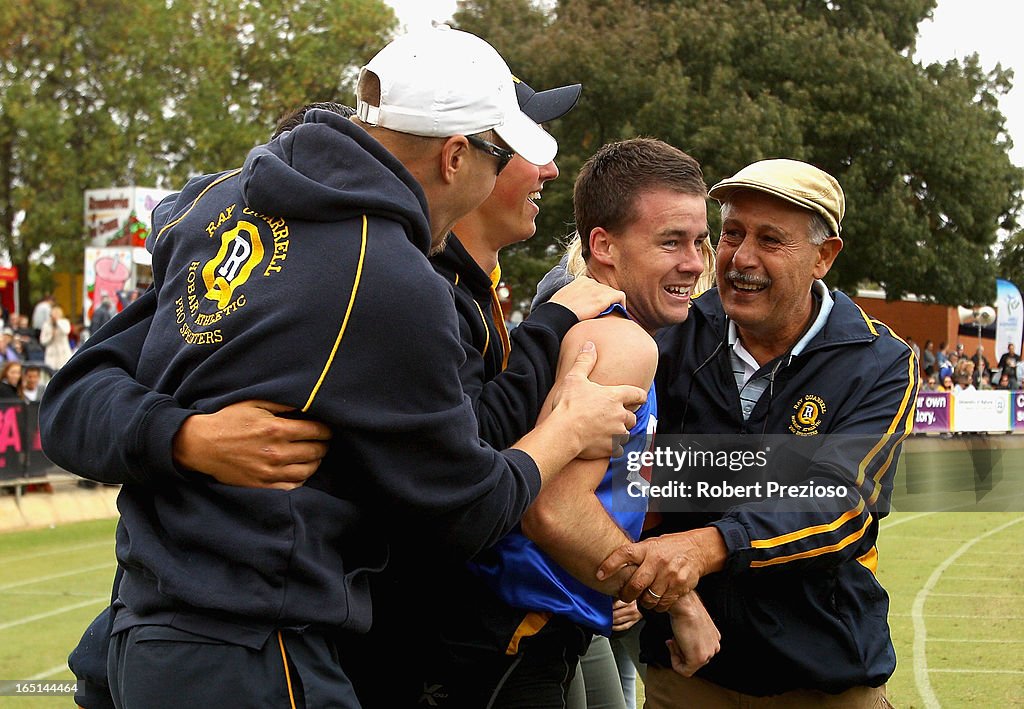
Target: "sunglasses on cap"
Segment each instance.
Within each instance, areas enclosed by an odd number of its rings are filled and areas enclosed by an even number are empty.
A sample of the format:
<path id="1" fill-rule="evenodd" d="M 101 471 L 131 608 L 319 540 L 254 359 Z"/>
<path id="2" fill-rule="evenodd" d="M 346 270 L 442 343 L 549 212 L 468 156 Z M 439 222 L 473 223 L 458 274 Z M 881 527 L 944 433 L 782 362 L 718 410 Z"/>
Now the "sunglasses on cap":
<path id="1" fill-rule="evenodd" d="M 497 158 L 498 162 L 497 164 L 496 175 L 500 175 L 501 173 L 516 154 L 514 151 L 502 148 L 496 144 L 472 135 L 467 135 L 466 138 L 471 145 L 492 156 Z"/>

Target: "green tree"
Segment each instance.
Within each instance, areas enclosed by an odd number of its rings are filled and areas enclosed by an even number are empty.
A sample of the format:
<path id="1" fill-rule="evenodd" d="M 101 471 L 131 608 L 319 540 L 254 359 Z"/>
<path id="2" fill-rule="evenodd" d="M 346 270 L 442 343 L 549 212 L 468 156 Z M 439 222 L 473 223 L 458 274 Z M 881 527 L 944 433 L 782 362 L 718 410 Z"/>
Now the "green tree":
<path id="1" fill-rule="evenodd" d="M 172 176 L 176 185 L 189 175 L 237 166 L 251 147 L 265 140 L 279 116 L 308 102 L 334 100 L 351 102 L 357 69 L 385 44 L 398 23 L 392 10 L 380 0 L 246 0 L 194 0 L 172 9 L 179 39 L 170 43 L 170 62 L 177 69 L 166 85 L 175 98 L 174 117 L 162 123 L 161 141 L 167 154 L 174 156 Z"/>
<path id="2" fill-rule="evenodd" d="M 999 277 L 1012 282 L 1024 290 L 1024 231 L 1018 231 L 1003 242 L 999 251 L 999 268 L 998 273 Z"/>
<path id="3" fill-rule="evenodd" d="M 281 114 L 312 100 L 350 100 L 356 69 L 387 41 L 397 24 L 394 14 L 381 0 L 181 0 L 10 0 L 0 4 L 0 201 L 0 247 L 19 269 L 22 307 L 27 308 L 41 293 L 33 289 L 30 263 L 43 259 L 57 271 L 80 272 L 85 241 L 82 200 L 84 189 L 132 184 L 176 188 L 192 175 L 239 165 L 249 148 L 266 139 Z"/>
<path id="4" fill-rule="evenodd" d="M 829 276 L 830 284 L 849 290 L 867 282 L 883 287 L 891 300 L 910 292 L 948 304 L 984 299 L 995 277 L 994 246 L 998 232 L 1016 228 L 1024 176 L 1008 159 L 1010 143 L 996 100 L 1011 86 L 1012 72 L 999 67 L 986 74 L 975 59 L 923 66 L 910 59 L 918 27 L 935 6 L 934 0 L 868 0 L 851 4 L 820 0 L 614 0 L 561 0 L 553 5 L 517 0 L 460 1 L 459 26 L 488 38 L 535 89 L 577 81 L 585 85 L 579 106 L 550 128 L 559 140 L 561 177 L 546 190 L 536 238 L 514 249 L 503 260 L 507 272 L 523 280 L 513 284 L 517 297 L 525 294 L 556 257 L 555 238 L 565 234 L 571 217 L 571 183 L 581 162 L 604 142 L 639 135 L 658 136 L 699 158 L 710 185 L 756 159 L 788 156 L 809 161 L 836 175 L 846 190 L 848 207 L 843 233 L 846 248 Z M 495 21 L 513 11 L 529 13 L 523 27 Z M 713 230 L 718 226 L 717 208 L 708 209 Z"/>

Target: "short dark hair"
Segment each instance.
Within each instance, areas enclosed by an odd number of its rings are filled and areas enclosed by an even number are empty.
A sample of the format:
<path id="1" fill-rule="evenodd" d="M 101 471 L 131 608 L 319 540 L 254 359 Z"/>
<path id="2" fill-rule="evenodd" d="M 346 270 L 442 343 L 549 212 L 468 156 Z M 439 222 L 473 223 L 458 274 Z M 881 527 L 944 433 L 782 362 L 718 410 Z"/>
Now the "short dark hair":
<path id="1" fill-rule="evenodd" d="M 355 114 L 355 109 L 346 105 L 334 102 L 314 102 L 295 109 L 284 115 L 278 121 L 272 139 L 293 129 L 303 123 L 305 115 L 309 110 L 318 109 L 327 110 L 346 118 L 350 117 Z"/>
<path id="2" fill-rule="evenodd" d="M 707 187 L 699 163 L 688 154 L 660 140 L 646 137 L 639 137 L 606 144 L 584 163 L 575 182 L 573 194 L 574 216 L 584 259 L 589 258 L 589 241 L 592 230 L 598 226 L 612 231 L 621 229 L 636 219 L 636 208 L 639 195 L 657 188 L 673 190 L 681 193 L 707 198 Z"/>

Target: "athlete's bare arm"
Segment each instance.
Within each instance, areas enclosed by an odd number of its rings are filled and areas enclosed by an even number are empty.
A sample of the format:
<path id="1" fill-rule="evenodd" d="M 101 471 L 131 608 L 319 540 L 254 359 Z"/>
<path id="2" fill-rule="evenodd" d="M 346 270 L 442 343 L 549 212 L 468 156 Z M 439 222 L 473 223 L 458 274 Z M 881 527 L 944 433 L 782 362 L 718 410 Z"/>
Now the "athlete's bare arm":
<path id="1" fill-rule="evenodd" d="M 608 459 L 578 459 L 569 463 L 555 479 L 548 483 L 528 510 L 522 522 L 523 533 L 536 543 L 557 562 L 582 582 L 609 595 L 615 596 L 630 574 L 626 570 L 598 582 L 595 572 L 601 562 L 615 549 L 631 540 L 608 514 L 595 493 L 608 467 Z M 590 340 L 596 343 L 599 355 L 590 379 L 603 384 L 629 385 L 645 390 L 649 389 L 657 366 L 657 348 L 651 337 L 634 322 L 617 316 L 608 316 L 599 319 L 585 321 L 574 326 L 564 338 L 559 365 L 559 379 L 571 363 L 580 341 Z M 542 421 L 546 414 L 546 406 L 541 415 Z"/>

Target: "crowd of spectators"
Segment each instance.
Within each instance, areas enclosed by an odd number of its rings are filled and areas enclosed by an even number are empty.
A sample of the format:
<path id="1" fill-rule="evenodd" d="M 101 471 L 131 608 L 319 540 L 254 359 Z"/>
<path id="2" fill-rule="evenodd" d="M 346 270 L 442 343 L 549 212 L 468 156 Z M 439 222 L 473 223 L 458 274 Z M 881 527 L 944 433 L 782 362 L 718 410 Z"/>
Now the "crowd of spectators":
<path id="1" fill-rule="evenodd" d="M 36 303 L 30 313 L 11 312 L 0 303 L 0 403 L 9 406 L 16 400 L 25 404 L 25 415 L 35 416 L 36 405 L 40 402 L 50 377 L 69 360 L 78 346 L 88 338 L 89 330 L 79 322 L 72 322 L 52 295 L 47 294 Z M 92 330 L 96 329 L 115 315 L 118 310 L 108 297 L 99 315 L 99 326 L 94 320 Z M 52 484 L 44 479 L 19 486 L 22 492 L 53 492 Z M 0 494 L 14 494 L 15 486 L 0 484 Z M 82 487 L 95 487 L 97 483 L 82 480 L 77 483 Z M 26 430 L 35 430 L 33 426 Z"/>
<path id="2" fill-rule="evenodd" d="M 47 349 L 40 340 L 39 334 L 32 326 L 29 316 L 13 312 L 5 318 L 0 326 L 0 400 L 19 399 L 28 403 L 38 401 L 49 377 L 56 368 L 50 364 L 51 360 L 47 356 Z M 53 327 L 47 322 L 48 331 Z"/>
<path id="3" fill-rule="evenodd" d="M 1013 344 L 1008 345 L 1006 352 L 1001 355 L 996 365 L 992 366 L 985 354 L 983 347 L 978 346 L 973 355 L 968 356 L 962 343 L 957 343 L 956 348 L 949 352 L 946 342 L 940 342 L 936 350 L 933 340 L 927 340 L 923 348 L 918 348 L 922 377 L 922 387 L 924 391 L 957 393 L 962 391 L 999 390 L 1019 391 L 1024 387 L 1024 363 Z"/>
<path id="4" fill-rule="evenodd" d="M 43 382 L 43 373 L 44 367 L 37 363 L 14 360 L 5 362 L 0 370 L 0 399 L 19 399 L 27 403 L 35 403 L 39 401 L 45 386 Z"/>
<path id="5" fill-rule="evenodd" d="M 9 311 L 0 304 L 0 400 L 19 399 L 27 403 L 38 402 L 50 376 L 67 362 L 80 343 L 88 337 L 89 330 L 70 320 L 51 294 L 47 294 L 37 302 L 29 314 Z M 111 303 L 106 303 L 105 311 L 100 313 L 101 323 L 108 321 L 117 312 Z"/>

